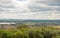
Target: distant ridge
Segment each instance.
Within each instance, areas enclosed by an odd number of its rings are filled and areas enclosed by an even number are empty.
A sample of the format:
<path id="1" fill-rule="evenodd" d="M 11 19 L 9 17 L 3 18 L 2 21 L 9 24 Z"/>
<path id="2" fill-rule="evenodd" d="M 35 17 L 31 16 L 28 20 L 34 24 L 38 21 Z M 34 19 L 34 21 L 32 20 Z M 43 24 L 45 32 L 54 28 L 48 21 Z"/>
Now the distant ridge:
<path id="1" fill-rule="evenodd" d="M 53 22 L 60 23 L 60 20 L 41 20 L 29 19 L 0 19 L 0 22 L 18 22 L 16 23 L 23 22 Z"/>

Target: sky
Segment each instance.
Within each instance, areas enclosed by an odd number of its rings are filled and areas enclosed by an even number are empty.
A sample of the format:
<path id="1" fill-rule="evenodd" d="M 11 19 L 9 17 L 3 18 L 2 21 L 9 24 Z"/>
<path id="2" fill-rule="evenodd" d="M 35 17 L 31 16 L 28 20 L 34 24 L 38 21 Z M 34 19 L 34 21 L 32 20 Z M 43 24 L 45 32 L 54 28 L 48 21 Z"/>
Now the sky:
<path id="1" fill-rule="evenodd" d="M 0 19 L 43 19 L 56 20 L 56 19 L 60 20 L 60 0 L 0 0 Z"/>

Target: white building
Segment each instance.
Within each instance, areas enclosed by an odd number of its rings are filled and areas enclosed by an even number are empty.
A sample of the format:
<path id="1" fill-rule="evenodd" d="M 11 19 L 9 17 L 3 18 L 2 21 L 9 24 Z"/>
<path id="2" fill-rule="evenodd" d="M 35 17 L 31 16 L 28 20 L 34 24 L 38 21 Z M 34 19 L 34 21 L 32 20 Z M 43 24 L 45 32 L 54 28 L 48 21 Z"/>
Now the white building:
<path id="1" fill-rule="evenodd" d="M 17 23 L 11 23 L 13 22 L 9 23 L 11 22 L 4 23 L 6 22 L 2 23 L 4 22 L 0 22 L 0 28 L 14 28 L 16 24 Z"/>

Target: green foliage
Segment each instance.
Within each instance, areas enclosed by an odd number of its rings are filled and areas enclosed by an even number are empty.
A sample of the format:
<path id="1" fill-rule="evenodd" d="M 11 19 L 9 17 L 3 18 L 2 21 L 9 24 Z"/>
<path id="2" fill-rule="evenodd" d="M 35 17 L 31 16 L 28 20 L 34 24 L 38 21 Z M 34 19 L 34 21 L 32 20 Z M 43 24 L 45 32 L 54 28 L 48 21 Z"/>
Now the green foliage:
<path id="1" fill-rule="evenodd" d="M 46 27 L 34 28 L 30 28 L 27 26 L 21 26 L 19 27 L 15 28 L 17 29 L 0 29 L 0 38 L 60 38 L 60 33 L 59 29 L 51 28 L 52 27 L 48 27 L 44 26 Z"/>

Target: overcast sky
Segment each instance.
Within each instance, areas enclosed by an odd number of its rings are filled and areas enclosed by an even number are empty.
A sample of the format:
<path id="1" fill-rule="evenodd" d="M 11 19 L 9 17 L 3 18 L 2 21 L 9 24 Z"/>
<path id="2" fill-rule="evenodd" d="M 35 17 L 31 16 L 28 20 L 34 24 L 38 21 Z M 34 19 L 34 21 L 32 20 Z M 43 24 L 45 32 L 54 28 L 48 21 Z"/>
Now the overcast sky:
<path id="1" fill-rule="evenodd" d="M 60 0 L 0 0 L 0 19 L 60 19 Z"/>

